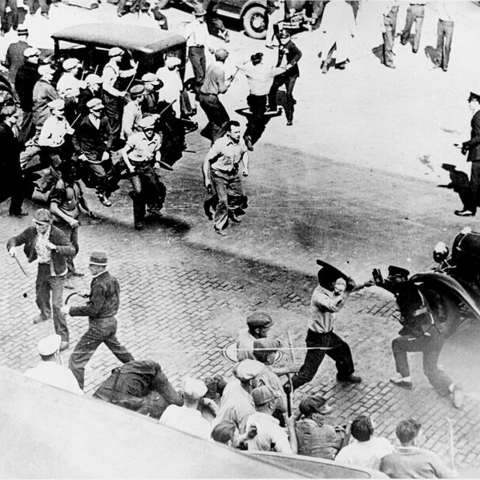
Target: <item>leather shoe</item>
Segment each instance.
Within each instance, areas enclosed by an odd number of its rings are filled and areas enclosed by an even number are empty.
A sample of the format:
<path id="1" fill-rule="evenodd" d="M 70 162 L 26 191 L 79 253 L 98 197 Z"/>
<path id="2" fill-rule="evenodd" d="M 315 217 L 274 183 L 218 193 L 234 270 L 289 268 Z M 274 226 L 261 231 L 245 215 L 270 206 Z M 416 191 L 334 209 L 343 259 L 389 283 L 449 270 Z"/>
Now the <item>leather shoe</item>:
<path id="1" fill-rule="evenodd" d="M 413 386 L 412 382 L 411 381 L 403 380 L 403 379 L 399 377 L 397 378 L 392 378 L 391 377 L 390 382 L 397 386 L 408 390 L 412 390 Z"/>
<path id="2" fill-rule="evenodd" d="M 145 228 L 145 224 L 142 222 L 135 222 L 135 229 L 138 230 L 143 230 Z"/>
<path id="3" fill-rule="evenodd" d="M 337 373 L 337 377 L 336 377 L 338 381 L 348 383 L 361 383 L 362 380 L 361 377 L 357 376 L 352 374 L 348 376 L 342 376 L 338 374 Z"/>
<path id="4" fill-rule="evenodd" d="M 10 212 L 9 215 L 10 216 L 21 218 L 21 217 L 28 216 L 28 213 L 26 212 L 21 211 L 19 212 L 15 212 L 17 213 Z"/>
<path id="5" fill-rule="evenodd" d="M 42 315 L 38 315 L 33 321 L 33 324 L 38 324 L 46 321 L 49 320 L 49 317 L 43 317 Z"/>
<path id="6" fill-rule="evenodd" d="M 457 216 L 464 217 L 475 216 L 475 213 L 469 210 L 465 210 L 465 209 L 463 210 L 457 210 L 453 213 Z"/>
<path id="7" fill-rule="evenodd" d="M 112 205 L 112 204 L 107 197 L 103 194 L 97 194 L 98 197 L 100 201 L 103 205 L 107 207 L 111 207 Z"/>
<path id="8" fill-rule="evenodd" d="M 229 217 L 232 222 L 237 223 L 241 223 L 241 219 L 240 219 L 235 215 L 232 213 L 231 212 Z"/>
<path id="9" fill-rule="evenodd" d="M 61 351 L 68 349 L 69 346 L 69 342 L 65 341 L 61 341 L 59 349 Z"/>
<path id="10" fill-rule="evenodd" d="M 226 236 L 226 233 L 222 230 L 215 227 L 214 229 L 217 234 L 222 236 Z"/>
<path id="11" fill-rule="evenodd" d="M 463 386 L 460 384 L 454 384 L 452 392 L 452 398 L 453 404 L 455 408 L 462 408 L 464 399 Z"/>

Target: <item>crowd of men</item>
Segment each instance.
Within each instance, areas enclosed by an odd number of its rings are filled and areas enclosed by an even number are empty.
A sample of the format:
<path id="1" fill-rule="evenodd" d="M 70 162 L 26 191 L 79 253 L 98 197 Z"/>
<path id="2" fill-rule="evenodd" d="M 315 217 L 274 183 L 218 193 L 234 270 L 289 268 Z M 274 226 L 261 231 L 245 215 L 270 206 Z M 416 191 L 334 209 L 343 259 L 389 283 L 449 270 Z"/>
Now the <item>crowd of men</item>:
<path id="1" fill-rule="evenodd" d="M 47 208 L 36 210 L 33 226 L 8 240 L 7 251 L 14 258 L 22 245 L 29 262 L 39 261 L 35 295 L 39 313 L 34 324 L 53 319 L 56 334 L 39 342 L 40 365 L 26 373 L 30 377 L 83 395 L 85 366 L 99 345 L 103 342 L 122 363 L 96 390 L 94 397 L 159 419 L 160 423 L 243 450 L 309 455 L 361 467 L 380 469 L 392 478 L 429 477 L 448 478 L 454 476 L 437 455 L 419 447 L 420 424 L 410 418 L 399 423 L 396 431 L 401 447 L 396 450 L 387 440 L 374 436 L 374 425 L 368 416 L 357 417 L 349 427 L 329 425 L 325 418 L 332 409 L 322 397 L 306 396 L 300 400 L 298 413 L 289 412 L 290 394 L 312 380 L 326 355 L 336 362 L 338 382 L 357 384 L 362 380 L 355 373 L 350 346 L 333 331 L 336 315 L 353 291 L 373 285 L 373 280 L 360 285 L 324 268 L 311 301 L 311 319 L 306 339 L 307 353 L 303 366 L 279 369 L 272 366 L 280 343 L 266 336 L 273 319 L 261 312 L 247 318 L 248 330 L 240 334 L 237 349 L 239 361 L 233 369 L 234 380 L 227 384 L 221 379 L 185 379 L 181 393 L 174 390 L 157 361 L 137 360 L 118 339 L 116 316 L 120 303 L 120 285 L 108 270 L 107 254 L 98 250 L 90 254 L 91 289 L 86 304 L 75 307 L 63 304 L 63 290 L 67 278 L 82 274 L 75 269 L 74 258 L 79 253 L 78 218 L 81 212 L 96 217 L 85 195 L 84 188 L 93 188 L 104 207 L 112 207 L 111 197 L 122 177 L 130 179 L 135 229 L 144 229 L 146 212 L 159 217 L 166 198 L 166 188 L 161 179 L 160 168 L 171 170 L 179 155 L 163 148 L 173 128 L 181 152 L 185 142 L 185 103 L 197 101 L 209 120 L 201 134 L 212 142 L 203 164 L 204 184 L 209 194 L 204 211 L 214 225 L 214 231 L 223 237 L 230 222 L 239 223 L 249 203 L 241 179 L 249 174 L 249 156 L 267 126 L 269 115 L 279 114 L 277 93 L 285 86 L 284 110 L 288 126 L 292 126 L 296 102 L 293 93 L 302 54 L 285 29 L 274 31 L 278 53 L 276 66 L 265 66 L 262 52 L 253 53 L 249 62 L 237 66 L 249 83 L 247 128 L 242 136 L 240 123 L 232 119 L 220 99 L 233 82 L 235 74 L 227 77 L 225 63 L 230 53 L 224 48 L 213 49 L 205 18 L 209 10 L 197 4 L 193 20 L 184 31 L 194 75 L 190 97 L 180 74 L 181 60 L 171 55 L 160 69 L 136 79 L 137 63 L 117 47 L 111 48 L 101 74 L 90 73 L 83 78 L 78 58 L 64 58 L 60 70 L 49 64 L 40 63 L 40 51 L 28 43 L 28 30 L 18 25 L 19 41 L 9 47 L 5 64 L 19 100 L 2 106 L 0 131 L 8 180 L 1 195 L 11 199 L 9 214 L 18 218 L 26 215 L 21 206 L 28 193 L 21 167 L 36 158 L 47 166 L 44 177 L 34 187 L 47 198 Z M 348 65 L 356 10 L 345 0 L 322 2 L 320 28 L 323 34 L 320 69 L 326 74 L 332 65 L 342 70 Z M 447 72 L 455 11 L 443 5 L 439 21 L 438 65 Z M 424 368 L 429 380 L 458 407 L 462 405 L 462 390 L 437 368 L 436 358 Z M 384 27 L 383 63 L 391 69 L 398 5 L 393 0 L 381 15 Z M 90 325 L 71 353 L 68 369 L 58 364 L 60 352 L 70 348 L 67 316 L 87 316 Z M 410 3 L 400 43 L 407 44 L 413 23 L 417 27 L 411 51 L 418 53 L 425 2 Z M 391 382 L 402 388 L 412 388 L 406 356 L 408 342 L 400 337 L 393 346 L 399 376 Z M 469 216 L 476 214 L 475 199 L 470 201 L 458 215 Z M 466 153 L 478 147 L 473 138 L 461 146 Z M 227 43 L 226 30 L 217 22 L 218 35 Z M 205 51 L 210 49 L 216 60 L 207 66 Z M 275 2 L 270 15 L 284 7 L 283 2 Z M 471 102 L 479 103 L 479 96 L 473 94 Z M 119 6 L 119 15 L 124 15 L 123 4 Z M 350 433 L 356 441 L 349 445 Z"/>

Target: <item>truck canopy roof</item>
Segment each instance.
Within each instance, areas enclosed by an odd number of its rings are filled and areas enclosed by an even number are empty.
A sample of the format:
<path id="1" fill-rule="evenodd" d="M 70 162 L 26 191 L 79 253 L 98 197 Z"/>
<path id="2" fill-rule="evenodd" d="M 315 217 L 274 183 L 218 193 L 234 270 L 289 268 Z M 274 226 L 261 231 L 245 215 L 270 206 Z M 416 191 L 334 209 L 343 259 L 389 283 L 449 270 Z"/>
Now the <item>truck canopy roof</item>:
<path id="1" fill-rule="evenodd" d="M 63 41 L 106 48 L 117 47 L 132 51 L 136 51 L 148 54 L 167 49 L 174 46 L 185 44 L 186 40 L 183 36 L 159 29 L 134 25 L 122 25 L 111 23 L 94 23 L 90 24 L 83 24 L 74 26 L 64 29 L 52 34 L 52 38 L 56 41 Z"/>

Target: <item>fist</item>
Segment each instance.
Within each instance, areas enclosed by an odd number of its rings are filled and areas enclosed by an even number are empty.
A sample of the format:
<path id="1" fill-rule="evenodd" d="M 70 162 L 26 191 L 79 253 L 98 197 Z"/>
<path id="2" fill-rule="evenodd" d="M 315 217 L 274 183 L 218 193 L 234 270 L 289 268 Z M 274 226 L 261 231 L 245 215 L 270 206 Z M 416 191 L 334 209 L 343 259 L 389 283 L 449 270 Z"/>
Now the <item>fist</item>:
<path id="1" fill-rule="evenodd" d="M 57 250 L 57 246 L 54 244 L 50 242 L 46 242 L 48 243 L 46 244 L 47 248 L 53 251 Z"/>

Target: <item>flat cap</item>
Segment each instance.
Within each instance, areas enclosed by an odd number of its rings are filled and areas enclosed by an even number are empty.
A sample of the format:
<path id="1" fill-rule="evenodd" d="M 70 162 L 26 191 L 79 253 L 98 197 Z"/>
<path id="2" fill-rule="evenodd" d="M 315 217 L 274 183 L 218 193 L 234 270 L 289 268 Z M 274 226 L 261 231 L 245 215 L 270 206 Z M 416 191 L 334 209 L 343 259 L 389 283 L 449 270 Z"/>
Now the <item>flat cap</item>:
<path id="1" fill-rule="evenodd" d="M 233 371 L 236 378 L 242 381 L 250 380 L 256 377 L 265 370 L 265 365 L 255 360 L 246 359 L 234 366 Z"/>
<path id="2" fill-rule="evenodd" d="M 264 405 L 272 400 L 276 398 L 277 395 L 271 387 L 263 385 L 254 389 L 251 394 L 254 402 L 255 406 L 260 406 Z"/>
<path id="3" fill-rule="evenodd" d="M 106 266 L 108 263 L 107 253 L 104 251 L 93 251 L 90 256 L 89 263 L 89 264 L 93 265 Z"/>
<path id="4" fill-rule="evenodd" d="M 108 52 L 109 57 L 113 57 L 123 55 L 124 51 L 121 48 L 117 47 L 112 47 Z"/>
<path id="5" fill-rule="evenodd" d="M 48 103 L 48 107 L 53 110 L 61 110 L 65 108 L 65 104 L 64 100 L 60 99 L 56 99 Z"/>
<path id="6" fill-rule="evenodd" d="M 148 72 L 150 73 L 146 73 L 142 76 L 141 81 L 145 83 L 159 83 L 160 81 L 158 77 L 154 73 Z"/>
<path id="7" fill-rule="evenodd" d="M 23 54 L 25 58 L 29 58 L 35 56 L 39 56 L 41 52 L 37 48 L 31 47 L 27 47 L 23 53 Z"/>
<path id="8" fill-rule="evenodd" d="M 197 400 L 201 398 L 206 394 L 208 390 L 204 382 L 197 379 L 187 377 L 184 381 L 183 391 L 185 396 L 192 400 Z"/>
<path id="9" fill-rule="evenodd" d="M 156 122 L 156 117 L 152 116 L 146 116 L 141 119 L 137 124 L 141 129 L 150 129 L 154 127 Z"/>
<path id="10" fill-rule="evenodd" d="M 388 270 L 389 276 L 397 277 L 401 277 L 407 279 L 410 273 L 408 270 L 400 267 L 393 266 L 389 266 Z"/>
<path id="11" fill-rule="evenodd" d="M 168 57 L 167 57 L 165 61 L 165 66 L 166 64 L 167 68 L 171 69 L 177 66 L 181 65 L 181 60 L 176 57 L 172 56 Z"/>
<path id="12" fill-rule="evenodd" d="M 144 93 L 145 91 L 145 87 L 142 85 L 135 85 L 130 89 L 130 93 L 133 95 L 139 95 Z"/>
<path id="13" fill-rule="evenodd" d="M 85 79 L 86 84 L 88 85 L 101 84 L 102 82 L 102 80 L 100 76 L 96 74 L 89 74 Z"/>
<path id="14" fill-rule="evenodd" d="M 314 395 L 315 396 L 309 396 L 302 399 L 299 405 L 299 410 L 304 416 L 308 417 L 315 413 L 325 414 L 329 413 L 334 409 L 327 404 L 327 400 L 323 397 Z"/>
<path id="15" fill-rule="evenodd" d="M 254 312 L 248 316 L 246 320 L 249 327 L 254 328 L 268 327 L 272 325 L 273 321 L 271 317 L 267 313 L 263 312 Z"/>
<path id="16" fill-rule="evenodd" d="M 48 210 L 43 208 L 38 210 L 37 210 L 34 215 L 33 222 L 40 225 L 43 225 L 52 223 L 53 219 L 51 212 Z"/>
<path id="17" fill-rule="evenodd" d="M 50 66 L 52 65 L 42 65 L 38 67 L 38 73 L 42 76 L 49 74 L 52 74 L 56 71 Z"/>
<path id="18" fill-rule="evenodd" d="M 48 356 L 52 355 L 58 351 L 61 343 L 61 339 L 60 335 L 56 334 L 52 334 L 44 338 L 39 341 L 37 346 L 39 354 L 43 356 Z"/>
<path id="19" fill-rule="evenodd" d="M 93 98 L 87 102 L 86 106 L 91 110 L 100 110 L 104 108 L 104 106 L 102 102 L 99 98 Z"/>
<path id="20" fill-rule="evenodd" d="M 68 58 L 62 63 L 62 67 L 65 71 L 69 71 L 80 65 L 80 61 L 76 58 Z"/>

